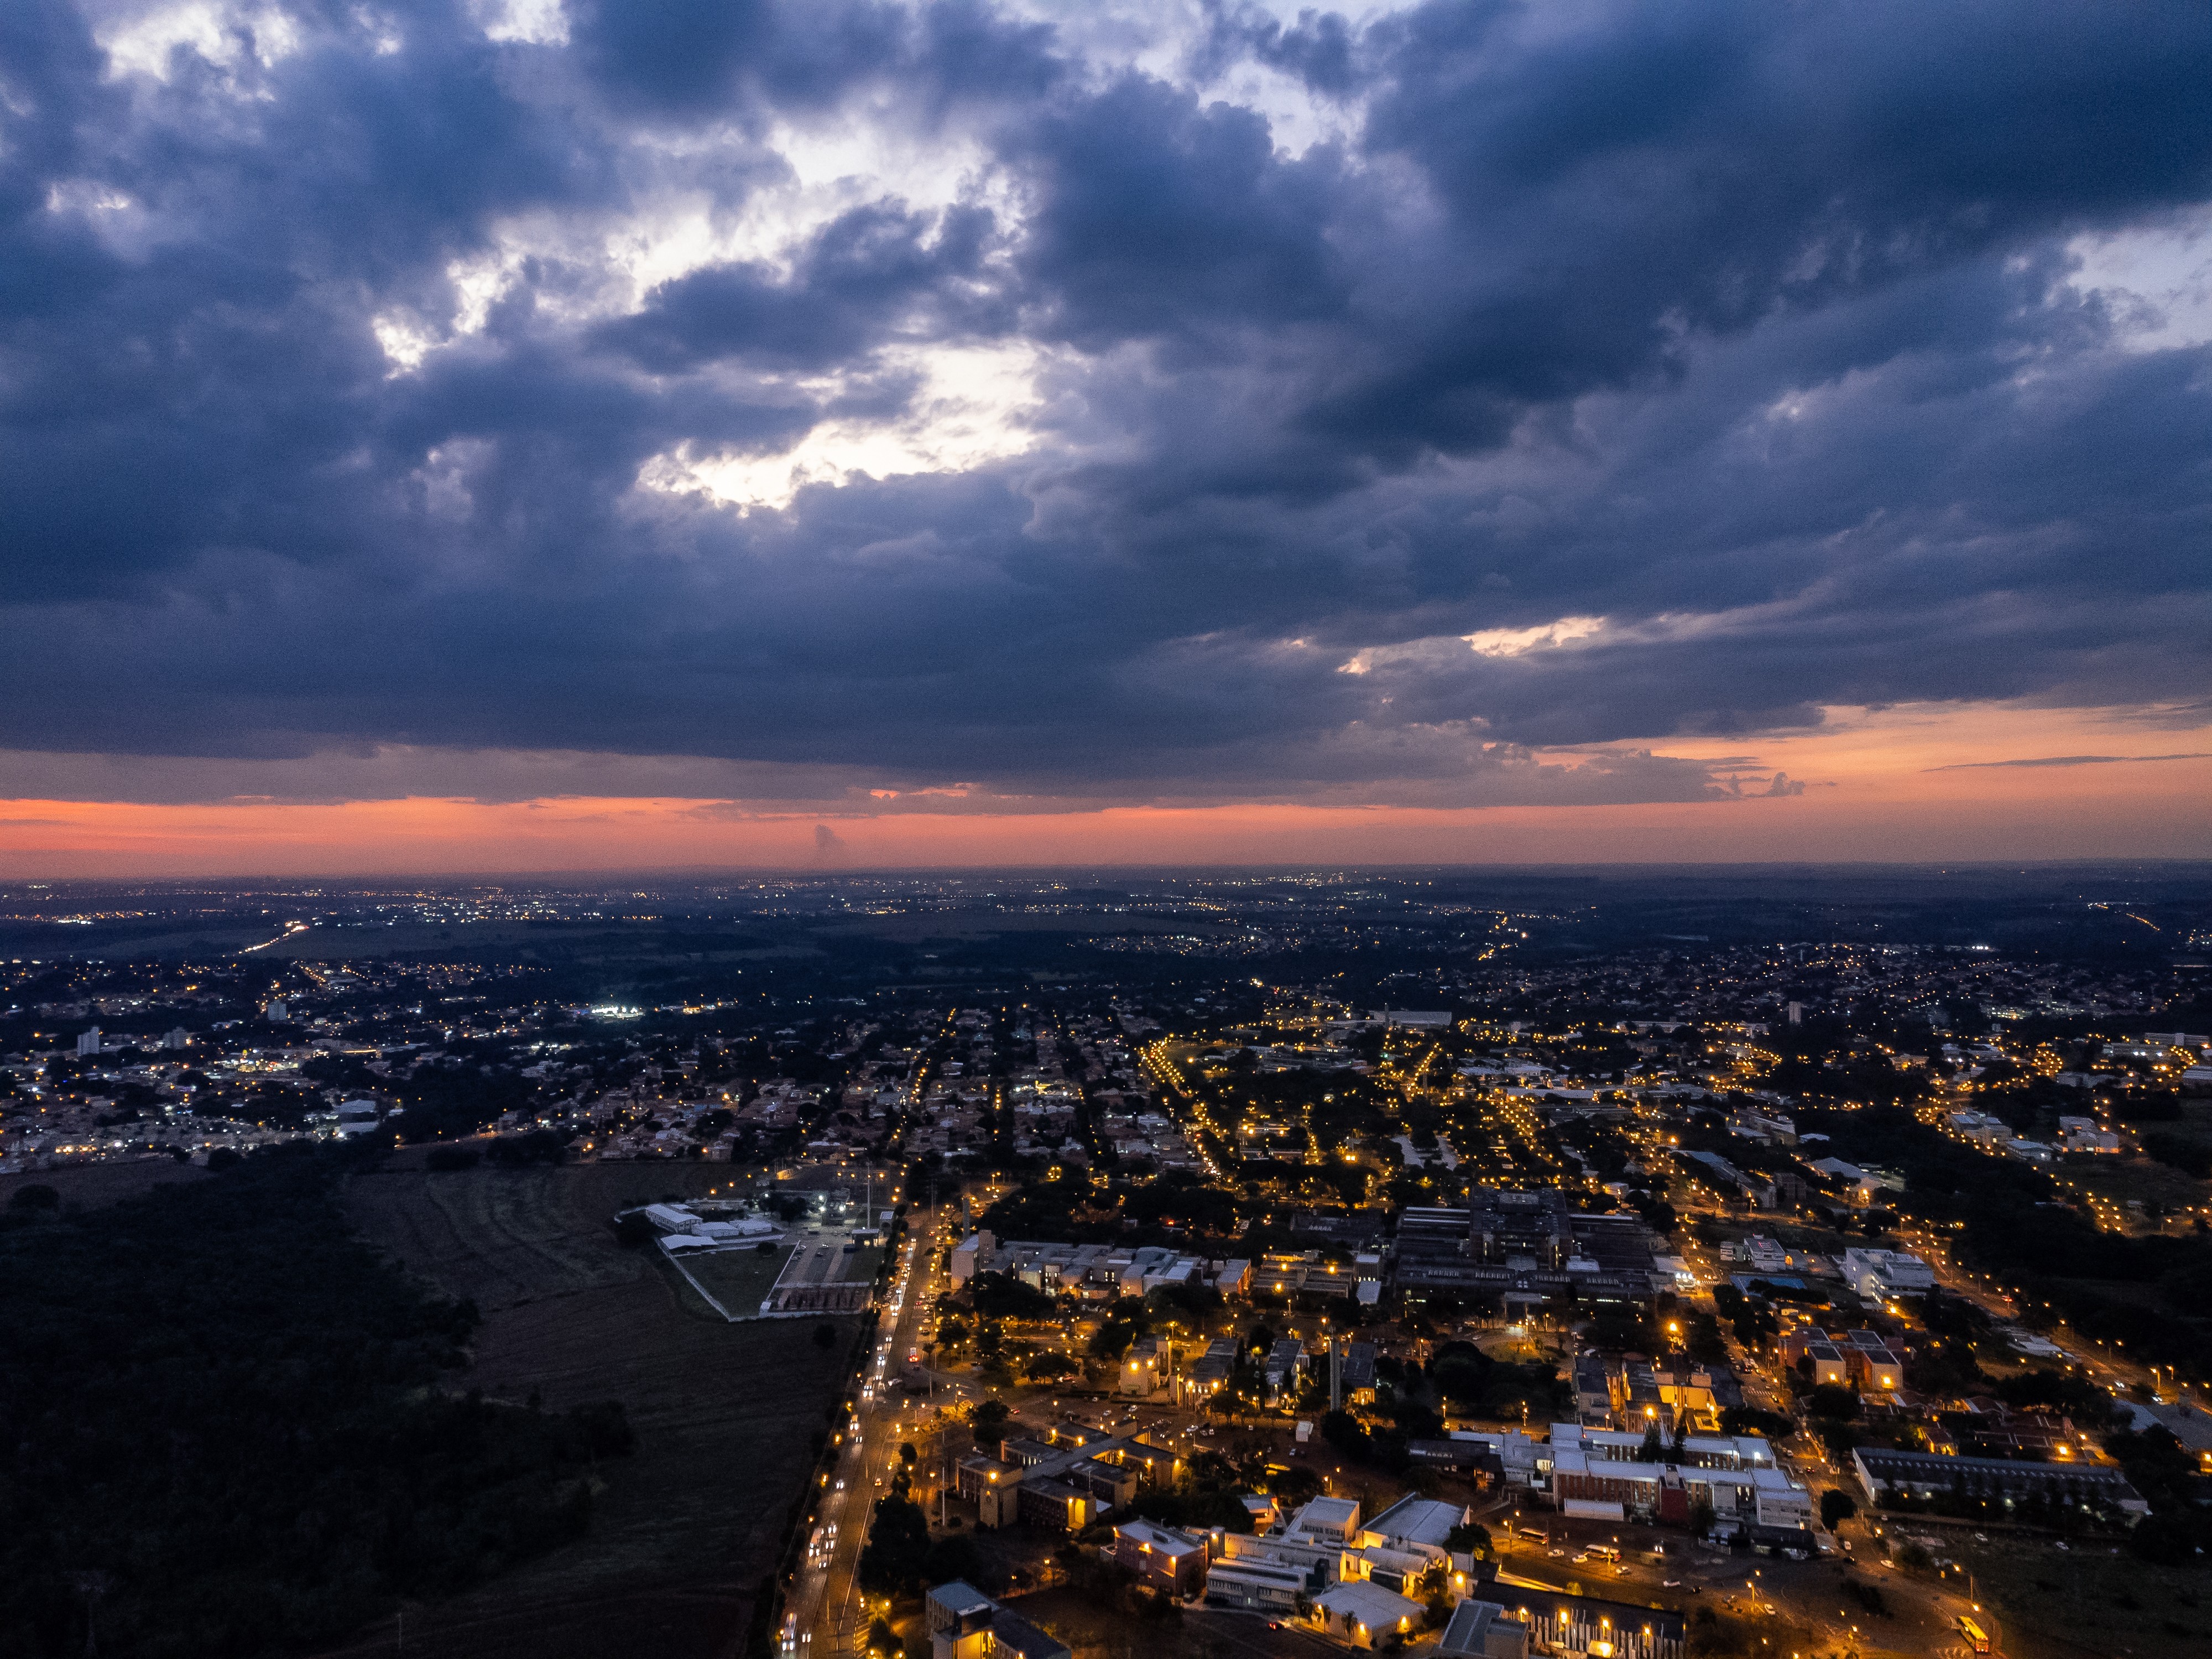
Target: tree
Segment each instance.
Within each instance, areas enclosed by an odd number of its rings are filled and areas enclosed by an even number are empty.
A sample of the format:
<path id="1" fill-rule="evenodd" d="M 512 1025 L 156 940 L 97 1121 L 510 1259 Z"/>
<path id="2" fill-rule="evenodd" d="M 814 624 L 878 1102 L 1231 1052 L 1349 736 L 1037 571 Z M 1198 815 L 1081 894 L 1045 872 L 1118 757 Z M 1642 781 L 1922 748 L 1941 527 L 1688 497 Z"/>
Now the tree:
<path id="1" fill-rule="evenodd" d="M 898 1453 L 902 1464 L 911 1468 L 918 1460 L 918 1450 L 911 1442 L 903 1442 L 899 1445 Z"/>
<path id="2" fill-rule="evenodd" d="M 1840 1489 L 1831 1489 L 1823 1492 L 1820 1500 L 1820 1512 L 1822 1526 L 1832 1532 L 1841 1521 L 1852 1517 L 1856 1512 L 1856 1501 L 1851 1494 Z"/>
<path id="3" fill-rule="evenodd" d="M 858 1576 L 861 1589 L 880 1594 L 902 1594 L 922 1587 L 931 1552 L 927 1518 L 920 1506 L 903 1495 L 892 1495 L 878 1501 L 866 1545 L 860 1556 Z"/>
<path id="4" fill-rule="evenodd" d="M 836 1328 L 825 1322 L 817 1327 L 813 1334 L 812 1340 L 816 1346 L 826 1350 L 835 1346 L 836 1340 Z"/>
<path id="5" fill-rule="evenodd" d="M 53 1187 L 41 1183 L 32 1183 L 19 1188 L 9 1199 L 9 1207 L 13 1210 L 27 1212 L 52 1212 L 59 1209 L 60 1200 L 58 1193 Z"/>
<path id="6" fill-rule="evenodd" d="M 1493 1547 L 1492 1536 L 1487 1528 L 1478 1522 L 1463 1522 L 1454 1527 L 1446 1539 L 1447 1548 L 1452 1552 L 1468 1553 L 1478 1559 L 1486 1559 L 1491 1555 Z"/>
<path id="7" fill-rule="evenodd" d="M 995 1443 L 1000 1439 L 1011 1411 L 1003 1401 L 994 1399 L 987 1399 L 975 1406 L 971 1417 L 971 1426 L 979 1443 Z"/>
<path id="8" fill-rule="evenodd" d="M 900 1651 L 896 1634 L 887 1621 L 879 1616 L 871 1623 L 866 1639 L 866 1650 L 871 1655 L 887 1656 L 895 1655 Z"/>

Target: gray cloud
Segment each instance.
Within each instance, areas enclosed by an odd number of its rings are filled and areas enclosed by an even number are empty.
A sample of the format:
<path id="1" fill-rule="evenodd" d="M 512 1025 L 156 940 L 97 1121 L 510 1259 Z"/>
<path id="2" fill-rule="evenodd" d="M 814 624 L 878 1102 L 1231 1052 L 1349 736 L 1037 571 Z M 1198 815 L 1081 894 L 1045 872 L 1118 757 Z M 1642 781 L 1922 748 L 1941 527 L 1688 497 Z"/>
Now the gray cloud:
<path id="1" fill-rule="evenodd" d="M 1225 8 L 1139 73 L 1109 39 L 963 5 L 570 6 L 567 43 L 489 40 L 466 6 L 289 9 L 290 31 L 118 64 L 100 45 L 138 14 L 27 0 L 0 19 L 0 737 L 13 795 L 142 789 L 155 799 L 541 790 L 878 805 L 964 782 L 969 803 L 1235 799 L 1463 802 L 1704 799 L 1802 788 L 1650 752 L 1669 738 L 1806 726 L 1824 704 L 2002 698 L 2086 706 L 2175 702 L 2212 678 L 2212 489 L 2203 465 L 2212 352 L 2186 338 L 2144 349 L 2133 302 L 2077 281 L 2083 238 L 2158 234 L 2212 198 L 2212 28 L 2197 6 L 2041 7 L 2019 16 L 1908 7 L 1606 7 L 1552 23 L 1515 6 L 1414 5 L 1368 23 Z M 787 453 L 850 460 L 749 512 L 677 482 Z M 1546 629 L 1567 617 L 1603 626 L 1514 654 L 1475 651 L 1463 635 Z M 1264 104 L 1230 95 L 1251 75 L 1279 88 Z"/>
<path id="2" fill-rule="evenodd" d="M 2139 756 L 2076 756 L 2015 759 L 1992 762 L 1965 763 L 1924 769 L 1931 771 L 1948 771 L 2001 768 L 2044 768 L 2212 758 L 2212 753 L 2194 753 Z"/>

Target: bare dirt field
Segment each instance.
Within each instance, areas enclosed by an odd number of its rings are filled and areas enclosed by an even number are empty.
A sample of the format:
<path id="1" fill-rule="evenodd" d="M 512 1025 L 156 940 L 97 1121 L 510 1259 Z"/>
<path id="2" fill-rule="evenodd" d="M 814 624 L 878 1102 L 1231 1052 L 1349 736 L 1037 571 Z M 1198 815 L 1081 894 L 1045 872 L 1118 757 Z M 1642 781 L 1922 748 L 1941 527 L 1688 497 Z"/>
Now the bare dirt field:
<path id="1" fill-rule="evenodd" d="M 635 1455 L 606 1464 L 589 1534 L 579 1542 L 452 1602 L 407 1611 L 406 1652 L 432 1659 L 574 1659 L 641 1650 L 663 1659 L 723 1659 L 739 1651 L 760 1580 L 773 1569 L 787 1510 L 806 1477 L 857 1323 L 838 1319 L 836 1346 L 817 1346 L 817 1319 L 729 1324 L 704 1307 L 652 1249 L 619 1246 L 608 1223 L 616 1209 L 673 1194 L 702 1194 L 727 1178 L 715 1165 L 623 1164 L 511 1171 L 484 1169 L 433 1176 L 407 1166 L 354 1178 L 346 1202 L 366 1237 L 452 1294 L 474 1298 L 485 1316 L 464 1385 L 511 1401 L 538 1392 L 548 1410 L 611 1399 L 623 1402 L 638 1439 Z M 391 1653 L 398 1632 L 390 1620 L 342 1651 L 348 1656 Z"/>

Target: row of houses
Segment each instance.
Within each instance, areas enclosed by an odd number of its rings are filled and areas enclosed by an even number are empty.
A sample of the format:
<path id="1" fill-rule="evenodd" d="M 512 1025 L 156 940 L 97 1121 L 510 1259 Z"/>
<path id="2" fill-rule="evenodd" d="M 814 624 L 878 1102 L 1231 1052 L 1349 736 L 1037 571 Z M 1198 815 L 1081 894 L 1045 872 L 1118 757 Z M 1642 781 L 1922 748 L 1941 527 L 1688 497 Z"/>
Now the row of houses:
<path id="1" fill-rule="evenodd" d="M 1698 1516 L 1776 1529 L 1806 1530 L 1813 1526 L 1814 1507 L 1810 1491 L 1776 1465 L 1770 1443 L 1756 1437 L 1692 1437 L 1662 1448 L 1656 1461 L 1647 1436 L 1555 1424 L 1550 1443 L 1549 1488 L 1563 1511 L 1591 1518 L 1650 1520 L 1661 1524 L 1689 1525 Z"/>
<path id="2" fill-rule="evenodd" d="M 1808 1371 L 1814 1385 L 1845 1388 L 1862 1394 L 1891 1395 L 1904 1388 L 1904 1361 L 1881 1334 L 1865 1328 L 1845 1332 L 1827 1332 L 1808 1325 L 1785 1332 L 1779 1341 L 1784 1365 Z"/>
<path id="3" fill-rule="evenodd" d="M 1276 1528 L 1249 1534 L 1217 1532 L 1200 1535 L 1135 1520 L 1116 1528 L 1114 1554 L 1141 1583 L 1179 1601 L 1202 1598 L 1211 1606 L 1303 1620 L 1358 1646 L 1372 1648 L 1401 1642 L 1423 1628 L 1435 1599 L 1454 1603 L 1436 1650 L 1440 1659 L 1526 1659 L 1531 1650 L 1611 1655 L 1621 1659 L 1683 1659 L 1687 1626 L 1679 1613 L 1550 1590 L 1514 1581 L 1477 1577 L 1473 1558 L 1451 1547 L 1470 1511 L 1449 1503 L 1408 1496 L 1365 1521 L 1356 1499 L 1315 1498 Z"/>
<path id="4" fill-rule="evenodd" d="M 1038 1241 L 999 1241 L 988 1228 L 971 1234 L 949 1253 L 948 1278 L 956 1290 L 982 1273 L 1003 1273 L 1048 1294 L 1073 1294 L 1087 1300 L 1110 1301 L 1121 1297 L 1139 1297 L 1164 1285 L 1195 1283 L 1220 1290 L 1224 1294 L 1243 1294 L 1250 1288 L 1252 1270 L 1249 1261 L 1214 1261 L 1184 1255 L 1163 1247 L 1125 1247 Z"/>

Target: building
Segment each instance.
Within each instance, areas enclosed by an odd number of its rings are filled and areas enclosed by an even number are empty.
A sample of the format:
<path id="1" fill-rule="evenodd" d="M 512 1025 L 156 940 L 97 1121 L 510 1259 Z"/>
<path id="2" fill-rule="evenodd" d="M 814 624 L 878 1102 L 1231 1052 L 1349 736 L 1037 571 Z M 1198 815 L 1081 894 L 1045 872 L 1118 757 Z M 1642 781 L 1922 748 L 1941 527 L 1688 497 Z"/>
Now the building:
<path id="1" fill-rule="evenodd" d="M 80 1034 L 76 1042 L 75 1053 L 78 1058 L 96 1057 L 102 1052 L 102 1032 L 100 1028 L 94 1026 Z"/>
<path id="2" fill-rule="evenodd" d="M 1254 1554 L 1231 1555 L 1212 1563 L 1205 1579 L 1205 1600 L 1209 1606 L 1261 1613 L 1280 1618 L 1295 1613 L 1300 1597 L 1312 1587 L 1310 1573 Z"/>
<path id="3" fill-rule="evenodd" d="M 1270 1395 L 1295 1394 L 1307 1368 L 1308 1358 L 1302 1342 L 1295 1338 L 1285 1337 L 1275 1340 L 1264 1363 L 1263 1373 Z"/>
<path id="4" fill-rule="evenodd" d="M 1002 1273 L 1053 1296 L 1073 1296 L 1089 1302 L 1108 1302 L 1123 1296 L 1139 1297 L 1164 1284 L 1218 1284 L 1225 1292 L 1251 1278 L 1249 1261 L 1215 1262 L 1184 1255 L 1164 1247 L 1127 1247 L 1040 1241 L 1000 1241 L 987 1228 L 970 1234 L 948 1254 L 948 1277 L 957 1288 L 982 1273 Z"/>
<path id="5" fill-rule="evenodd" d="M 1314 1624 L 1358 1646 L 1372 1648 L 1413 1633 L 1425 1613 L 1421 1604 L 1368 1581 L 1346 1581 L 1333 1586 L 1312 1598 Z"/>
<path id="6" fill-rule="evenodd" d="M 1508 1191 L 1477 1187 L 1468 1207 L 1409 1206 L 1401 1213 L 1392 1272 L 1398 1291 L 1414 1303 L 1445 1298 L 1495 1307 L 1509 1316 L 1528 1315 L 1552 1304 L 1600 1305 L 1609 1303 L 1648 1306 L 1669 1278 L 1657 1273 L 1650 1236 L 1636 1215 L 1577 1210 L 1560 1193 Z"/>
<path id="7" fill-rule="evenodd" d="M 1371 1403 L 1376 1397 L 1377 1348 L 1373 1343 L 1353 1340 L 1332 1343 L 1333 1381 L 1332 1394 L 1337 1401 L 1359 1404 Z"/>
<path id="8" fill-rule="evenodd" d="M 1851 1383 L 1850 1369 L 1842 1350 L 1824 1333 L 1813 1328 L 1790 1331 L 1782 1339 L 1782 1353 L 1785 1364 L 1809 1377 L 1814 1385 L 1848 1388 Z"/>
<path id="9" fill-rule="evenodd" d="M 957 1581 L 929 1589 L 925 1599 L 926 1629 L 933 1638 L 941 1630 L 957 1627 L 965 1619 L 979 1613 L 987 1613 L 997 1605 L 987 1595 L 964 1583 Z"/>
<path id="10" fill-rule="evenodd" d="M 1360 1531 L 1360 1506 L 1358 1499 L 1322 1496 L 1310 1500 L 1294 1514 L 1285 1534 L 1293 1540 L 1332 1545 L 1340 1549 L 1354 1543 Z"/>
<path id="11" fill-rule="evenodd" d="M 1083 1486 L 1055 1476 L 1030 1474 L 1015 1485 L 1016 1516 L 1021 1522 L 1048 1531 L 1079 1532 L 1089 1525 L 1104 1507 L 1096 1495 Z"/>
<path id="12" fill-rule="evenodd" d="M 1852 1453 L 1854 1468 L 1870 1503 L 1878 1504 L 1893 1495 L 1926 1499 L 1950 1494 L 1990 1498 L 2010 1507 L 2034 1498 L 2045 1504 L 2112 1511 L 2137 1516 L 2148 1514 L 2148 1506 L 2118 1468 L 2069 1462 L 2039 1462 L 1858 1448 Z"/>
<path id="13" fill-rule="evenodd" d="M 1115 1392 L 1129 1398 L 1148 1398 L 1168 1380 L 1168 1346 L 1161 1338 L 1147 1336 L 1138 1340 L 1125 1354 L 1117 1376 Z"/>
<path id="14" fill-rule="evenodd" d="M 1456 1605 L 1435 1650 L 1439 1659 L 1528 1659 L 1529 1626 L 1513 1617 L 1501 1603 L 1467 1599 Z"/>
<path id="15" fill-rule="evenodd" d="M 2094 1118 L 2073 1115 L 2061 1115 L 2057 1121 L 2058 1138 L 2062 1150 L 2070 1153 L 2118 1154 L 2126 1151 L 2126 1144 L 2119 1134 L 2103 1128 Z"/>
<path id="16" fill-rule="evenodd" d="M 1220 1576 L 1231 1566 L 1290 1574 L 1296 1579 L 1297 1589 L 1311 1591 L 1335 1582 L 1342 1558 L 1342 1546 L 1318 1540 L 1293 1539 L 1286 1534 L 1261 1536 L 1224 1532 L 1214 1538 L 1222 1555 L 1212 1564 L 1208 1583 L 1210 1592 L 1218 1585 L 1227 1595 L 1229 1587 Z"/>
<path id="17" fill-rule="evenodd" d="M 1844 1251 L 1839 1261 L 1846 1284 L 1857 1294 L 1870 1300 L 1887 1300 L 1899 1295 L 1923 1296 L 1935 1286 L 1934 1273 L 1926 1261 L 1914 1254 L 1875 1249 L 1850 1248 Z"/>
<path id="18" fill-rule="evenodd" d="M 1451 1533 L 1471 1520 L 1471 1510 L 1466 1506 L 1409 1495 L 1383 1510 L 1366 1523 L 1360 1534 L 1364 1541 L 1403 1552 L 1430 1552 L 1439 1559 L 1449 1550 Z"/>
<path id="19" fill-rule="evenodd" d="M 1115 1559 L 1147 1587 L 1182 1601 L 1198 1595 L 1206 1589 L 1208 1562 L 1206 1547 L 1188 1534 L 1140 1519 L 1133 1519 L 1115 1524 Z"/>
<path id="20" fill-rule="evenodd" d="M 1072 1659 L 1071 1649 L 1048 1633 L 965 1583 L 957 1582 L 933 1589 L 925 1598 L 926 1624 L 930 1634 L 933 1659 Z"/>
<path id="21" fill-rule="evenodd" d="M 1488 1477 L 1488 1483 L 1530 1487 L 1539 1484 L 1540 1465 L 1545 1462 L 1547 1448 L 1522 1430 L 1492 1431 L 1453 1431 L 1443 1440 L 1417 1440 L 1407 1443 L 1408 1455 L 1415 1462 L 1464 1472 L 1480 1472 Z"/>
<path id="22" fill-rule="evenodd" d="M 1507 1610 L 1527 1629 L 1533 1649 L 1547 1654 L 1603 1656 L 1603 1659 L 1686 1659 L 1686 1620 L 1680 1613 L 1601 1599 L 1517 1589 L 1497 1592 L 1520 1597 Z"/>
<path id="23" fill-rule="evenodd" d="M 1185 1403 L 1206 1399 L 1226 1388 L 1234 1375 L 1239 1346 L 1236 1340 L 1224 1337 L 1211 1340 L 1205 1353 L 1191 1364 L 1188 1376 L 1178 1379 L 1178 1401 Z"/>
<path id="24" fill-rule="evenodd" d="M 1024 1472 L 1018 1467 L 981 1454 L 960 1461 L 955 1469 L 955 1490 L 959 1497 L 977 1505 L 979 1526 L 994 1529 L 1018 1518 L 1018 1504 L 1011 1498 Z"/>
<path id="25" fill-rule="evenodd" d="M 1570 1423 L 1552 1427 L 1550 1486 L 1565 1512 L 1598 1518 L 1650 1520 L 1662 1524 L 1691 1526 L 1702 1511 L 1719 1519 L 1786 1527 L 1810 1527 L 1813 1511 L 1811 1492 L 1776 1466 L 1771 1444 L 1759 1437 L 1692 1437 L 1663 1446 L 1665 1462 L 1643 1462 L 1645 1437 L 1624 1431 L 1592 1431 Z"/>
<path id="26" fill-rule="evenodd" d="M 1842 1351 L 1850 1370 L 1852 1386 L 1865 1394 L 1888 1395 L 1903 1389 L 1903 1360 L 1880 1334 L 1863 1328 L 1843 1334 L 1829 1333 L 1829 1340 Z"/>
<path id="27" fill-rule="evenodd" d="M 989 1529 L 1018 1522 L 1054 1531 L 1079 1531 L 1107 1513 L 1126 1508 L 1145 1484 L 1172 1484 L 1180 1472 L 1180 1461 L 1173 1452 L 1076 1425 L 1060 1425 L 1042 1439 L 1016 1432 L 1001 1440 L 995 1456 L 978 1452 L 956 1465 L 955 1490 L 959 1497 L 977 1505 L 977 1525 Z"/>

